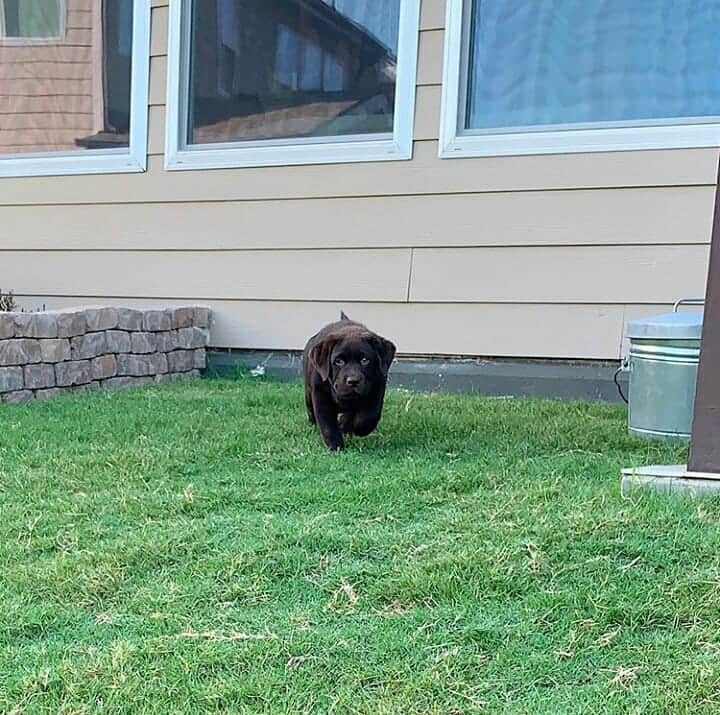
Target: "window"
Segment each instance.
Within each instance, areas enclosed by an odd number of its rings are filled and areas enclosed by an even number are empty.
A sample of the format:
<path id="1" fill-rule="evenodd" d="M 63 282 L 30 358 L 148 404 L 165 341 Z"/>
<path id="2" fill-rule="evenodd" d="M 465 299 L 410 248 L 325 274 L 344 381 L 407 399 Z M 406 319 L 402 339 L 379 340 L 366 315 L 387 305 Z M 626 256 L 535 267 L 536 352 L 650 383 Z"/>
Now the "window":
<path id="1" fill-rule="evenodd" d="M 0 176 L 20 176 L 143 171 L 146 164 L 147 108 L 149 52 L 149 3 L 145 0 L 95 0 L 87 5 L 91 12 L 68 14 L 63 0 L 0 0 L 1 31 L 0 36 L 0 110 L 5 120 L 0 121 Z"/>
<path id="2" fill-rule="evenodd" d="M 717 38 L 720 34 L 720 2 L 714 0 L 481 0 L 449 0 L 440 154 L 446 157 L 720 146 L 720 55 L 717 51 Z"/>
<path id="3" fill-rule="evenodd" d="M 168 169 L 181 169 L 299 164 L 406 159 L 411 157 L 420 0 L 178 0 L 171 8 L 171 24 L 166 164 Z"/>
<path id="4" fill-rule="evenodd" d="M 66 9 L 63 0 L 0 0 L 0 37 L 5 39 L 34 40 L 42 41 L 51 40 L 61 40 L 64 34 Z"/>

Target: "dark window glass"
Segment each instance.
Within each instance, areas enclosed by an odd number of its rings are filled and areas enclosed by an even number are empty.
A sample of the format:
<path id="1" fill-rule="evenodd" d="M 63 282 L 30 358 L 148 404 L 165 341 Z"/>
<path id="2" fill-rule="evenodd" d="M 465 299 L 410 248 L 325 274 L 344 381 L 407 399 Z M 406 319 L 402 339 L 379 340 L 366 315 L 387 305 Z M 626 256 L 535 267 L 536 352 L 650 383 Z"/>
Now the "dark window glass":
<path id="1" fill-rule="evenodd" d="M 1 4 L 4 15 L 4 24 L 5 36 L 12 38 L 29 38 L 36 39 L 57 38 L 61 35 L 63 3 L 59 0 L 2 0 Z"/>
<path id="2" fill-rule="evenodd" d="M 192 4 L 191 59 L 188 143 L 205 143 L 389 133 L 393 132 L 400 0 L 195 0 Z"/>

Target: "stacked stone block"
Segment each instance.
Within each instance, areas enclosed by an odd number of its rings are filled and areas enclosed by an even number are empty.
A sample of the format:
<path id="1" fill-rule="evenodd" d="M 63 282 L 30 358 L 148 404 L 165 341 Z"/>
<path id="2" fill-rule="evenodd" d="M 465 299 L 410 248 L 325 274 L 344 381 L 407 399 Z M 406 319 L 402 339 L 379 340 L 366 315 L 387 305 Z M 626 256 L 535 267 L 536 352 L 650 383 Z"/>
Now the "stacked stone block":
<path id="1" fill-rule="evenodd" d="M 139 386 L 199 376 L 206 366 L 206 351 L 208 346 L 210 313 L 206 307 L 185 307 L 162 310 L 144 310 L 108 307 L 79 309 L 59 312 L 25 313 L 0 312 L 0 401 L 13 404 L 35 399 L 46 399 L 71 391 Z"/>

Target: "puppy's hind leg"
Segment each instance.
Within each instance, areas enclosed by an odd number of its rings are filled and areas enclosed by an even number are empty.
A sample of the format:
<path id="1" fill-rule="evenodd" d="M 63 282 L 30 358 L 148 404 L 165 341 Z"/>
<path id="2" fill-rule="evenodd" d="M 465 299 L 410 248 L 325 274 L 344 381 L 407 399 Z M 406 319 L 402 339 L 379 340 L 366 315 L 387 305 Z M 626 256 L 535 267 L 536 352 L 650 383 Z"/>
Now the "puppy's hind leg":
<path id="1" fill-rule="evenodd" d="M 312 391 L 310 387 L 306 385 L 305 390 L 305 401 L 308 418 L 310 425 L 316 425 L 316 419 L 313 404 L 312 395 Z"/>

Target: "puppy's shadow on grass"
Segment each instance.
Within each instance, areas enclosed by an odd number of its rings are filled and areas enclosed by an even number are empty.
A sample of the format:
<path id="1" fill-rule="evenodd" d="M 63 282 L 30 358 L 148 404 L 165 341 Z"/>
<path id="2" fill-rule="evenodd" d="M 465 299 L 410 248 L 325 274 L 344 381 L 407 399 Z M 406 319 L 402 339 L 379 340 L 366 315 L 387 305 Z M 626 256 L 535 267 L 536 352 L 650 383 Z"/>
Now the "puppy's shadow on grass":
<path id="1" fill-rule="evenodd" d="M 408 401 L 398 401 L 397 396 L 393 396 L 384 409 L 382 419 L 376 430 L 366 437 L 345 435 L 345 453 L 360 454 L 366 457 L 376 454 L 383 457 L 404 456 L 411 452 L 444 455 L 457 452 L 472 453 L 510 437 L 521 442 L 527 441 L 532 436 L 526 424 L 519 421 L 508 429 L 508 425 L 495 423 L 492 417 L 477 415 L 459 415 L 449 410 L 448 406 L 440 402 L 429 409 L 425 408 L 419 413 L 407 409 Z M 305 424 L 320 448 L 325 449 L 319 430 L 305 420 Z"/>
<path id="2" fill-rule="evenodd" d="M 379 427 L 371 434 L 365 437 L 345 436 L 345 451 L 368 456 L 374 453 L 384 457 L 405 455 L 410 452 L 421 453 L 435 452 L 443 454 L 456 445 L 466 446 L 476 443 L 479 439 L 477 427 L 471 423 L 459 429 L 456 425 L 451 431 L 440 417 L 436 423 L 428 425 L 429 429 L 419 429 L 401 423 L 393 419 L 384 418 Z"/>

